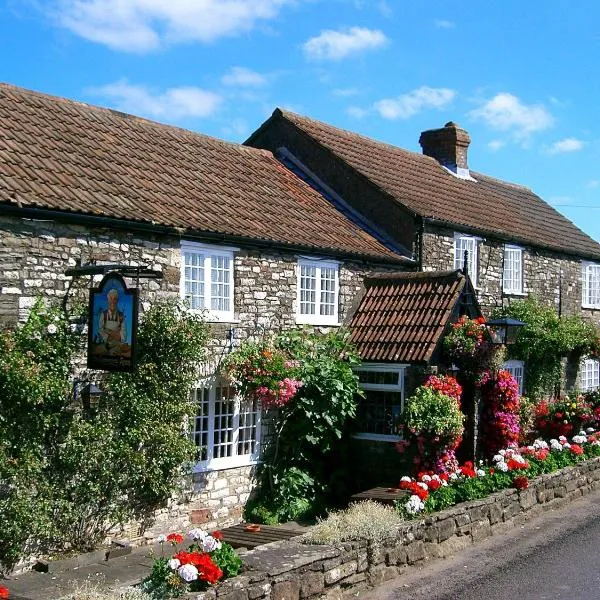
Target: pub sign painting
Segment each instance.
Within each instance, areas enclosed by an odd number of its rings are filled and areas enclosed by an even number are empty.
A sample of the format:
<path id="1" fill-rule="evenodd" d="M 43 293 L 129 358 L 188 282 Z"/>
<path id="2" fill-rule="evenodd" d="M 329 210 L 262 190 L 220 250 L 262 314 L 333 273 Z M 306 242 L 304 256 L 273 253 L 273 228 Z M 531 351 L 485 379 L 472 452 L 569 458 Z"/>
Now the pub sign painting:
<path id="1" fill-rule="evenodd" d="M 132 371 L 135 363 L 135 341 L 137 329 L 138 309 L 138 297 L 136 288 L 128 289 L 122 276 L 117 273 L 108 273 L 103 279 L 99 287 L 90 289 L 88 332 L 88 359 L 87 364 L 89 368 L 111 371 Z"/>

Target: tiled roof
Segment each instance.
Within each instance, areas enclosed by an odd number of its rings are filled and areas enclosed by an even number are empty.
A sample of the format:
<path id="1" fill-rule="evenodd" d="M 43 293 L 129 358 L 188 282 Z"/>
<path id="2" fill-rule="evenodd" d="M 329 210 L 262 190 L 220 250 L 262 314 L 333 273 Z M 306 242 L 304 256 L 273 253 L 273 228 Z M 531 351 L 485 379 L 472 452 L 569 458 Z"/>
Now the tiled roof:
<path id="1" fill-rule="evenodd" d="M 356 345 L 362 361 L 404 363 L 428 363 L 432 358 L 445 329 L 453 315 L 467 281 L 460 271 L 443 271 L 376 275 L 365 280 L 366 291 L 350 323 L 351 341 Z M 478 305 L 474 309 L 479 312 Z"/>
<path id="2" fill-rule="evenodd" d="M 476 181 L 461 179 L 450 173 L 433 158 L 406 150 L 290 112 L 276 109 L 274 118 L 282 117 L 310 136 L 353 169 L 367 178 L 375 186 L 417 215 L 434 219 L 458 227 L 473 228 L 483 233 L 496 234 L 503 238 L 582 256 L 600 258 L 600 244 L 579 229 L 570 221 L 527 188 L 505 182 L 471 171 L 471 175 Z"/>
<path id="3" fill-rule="evenodd" d="M 269 152 L 222 141 L 192 132 L 113 111 L 0 84 L 0 204 L 75 213 L 176 228 L 183 233 L 208 233 L 310 249 L 316 252 L 344 254 L 381 261 L 399 262 L 403 259 L 334 208 L 321 196 L 277 161 Z"/>

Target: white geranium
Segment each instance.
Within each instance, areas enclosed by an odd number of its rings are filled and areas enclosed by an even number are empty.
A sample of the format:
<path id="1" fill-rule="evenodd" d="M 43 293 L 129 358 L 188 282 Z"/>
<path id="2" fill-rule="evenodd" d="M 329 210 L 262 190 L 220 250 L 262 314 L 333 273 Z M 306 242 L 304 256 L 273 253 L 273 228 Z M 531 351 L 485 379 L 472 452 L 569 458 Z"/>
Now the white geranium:
<path id="1" fill-rule="evenodd" d="M 551 439 L 550 442 L 550 446 L 552 450 L 557 450 L 561 451 L 562 450 L 562 446 L 560 442 L 559 441 L 555 439 Z"/>
<path id="2" fill-rule="evenodd" d="M 497 454 L 493 456 L 493 462 L 503 462 L 504 459 L 502 455 L 498 454 Z"/>
<path id="3" fill-rule="evenodd" d="M 564 436 L 563 435 L 559 436 L 558 440 L 562 443 L 566 442 L 567 440 L 568 439 Z"/>
<path id="4" fill-rule="evenodd" d="M 596 440 L 592 442 L 592 445 L 595 446 L 600 446 L 600 440 Z"/>
<path id="5" fill-rule="evenodd" d="M 567 442 L 566 442 L 563 444 L 563 448 L 568 449 L 570 449 L 571 448 L 571 444 Z"/>
<path id="6" fill-rule="evenodd" d="M 198 579 L 198 569 L 193 565 L 189 564 L 185 564 L 178 569 L 178 573 L 181 578 L 188 583 L 194 581 Z"/>
<path id="7" fill-rule="evenodd" d="M 455 480 L 458 479 L 459 475 L 455 472 L 451 472 L 453 473 L 450 473 L 449 477 L 451 480 Z"/>
<path id="8" fill-rule="evenodd" d="M 202 545 L 203 551 L 208 553 L 212 552 L 221 548 L 221 542 L 209 535 L 202 540 Z"/>
<path id="9" fill-rule="evenodd" d="M 426 483 L 430 482 L 432 479 L 432 477 L 426 474 L 421 477 L 421 480 Z"/>
<path id="10" fill-rule="evenodd" d="M 584 433 L 584 435 L 577 435 L 572 438 L 572 441 L 577 444 L 582 444 L 587 442 L 587 437 Z"/>
<path id="11" fill-rule="evenodd" d="M 502 449 L 500 450 L 499 450 L 498 454 L 502 456 L 505 456 L 507 451 L 503 449 Z"/>
<path id="12" fill-rule="evenodd" d="M 549 447 L 547 442 L 541 439 L 536 439 L 533 444 L 534 449 L 538 450 L 542 449 L 546 449 Z"/>
<path id="13" fill-rule="evenodd" d="M 175 558 L 171 558 L 168 562 L 169 569 L 176 570 L 181 566 L 181 563 L 179 559 Z"/>
<path id="14" fill-rule="evenodd" d="M 486 473 L 485 472 L 483 469 L 478 469 L 476 472 L 476 473 L 478 477 L 482 477 L 485 476 Z"/>
<path id="15" fill-rule="evenodd" d="M 594 433 L 595 429 L 592 427 L 588 427 L 586 430 L 587 433 L 589 434 Z"/>
<path id="16" fill-rule="evenodd" d="M 58 330 L 55 324 L 49 324 L 47 327 L 47 332 L 52 335 L 56 333 Z"/>
<path id="17" fill-rule="evenodd" d="M 208 536 L 208 533 L 203 530 L 199 528 L 194 528 L 188 532 L 188 536 L 195 541 L 201 539 L 203 539 Z"/>
<path id="18" fill-rule="evenodd" d="M 508 471 L 508 467 L 507 463 L 502 461 L 497 463 L 496 468 L 503 472 L 507 472 Z"/>
<path id="19" fill-rule="evenodd" d="M 420 512 L 424 509 L 424 502 L 416 495 L 412 495 L 405 505 L 406 510 L 411 514 L 416 514 Z"/>
<path id="20" fill-rule="evenodd" d="M 400 480 L 402 482 L 410 482 L 411 480 L 411 478 L 407 476 L 402 476 Z"/>
<path id="21" fill-rule="evenodd" d="M 167 537 L 165 534 L 161 534 L 157 537 L 156 541 L 161 544 L 166 542 L 167 541 Z"/>
<path id="22" fill-rule="evenodd" d="M 418 482 L 417 485 L 418 486 L 425 490 L 428 490 L 428 487 L 426 483 L 422 482 Z"/>

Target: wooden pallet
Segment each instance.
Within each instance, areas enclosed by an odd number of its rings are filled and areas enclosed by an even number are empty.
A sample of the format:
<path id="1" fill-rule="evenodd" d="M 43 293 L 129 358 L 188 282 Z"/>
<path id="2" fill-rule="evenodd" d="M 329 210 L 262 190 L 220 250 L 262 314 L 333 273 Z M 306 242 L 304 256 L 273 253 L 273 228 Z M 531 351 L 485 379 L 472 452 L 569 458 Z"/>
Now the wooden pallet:
<path id="1" fill-rule="evenodd" d="M 392 505 L 397 499 L 406 499 L 408 493 L 404 490 L 400 490 L 395 488 L 377 487 L 366 491 L 355 494 L 351 498 L 351 502 L 358 502 L 366 500 L 372 500 L 384 504 Z"/>
<path id="2" fill-rule="evenodd" d="M 242 547 L 250 549 L 275 541 L 285 540 L 295 536 L 301 535 L 304 531 L 300 529 L 276 526 L 260 525 L 260 530 L 257 532 L 246 530 L 246 524 L 241 524 L 226 528 L 221 530 L 225 541 L 235 548 L 240 548 Z"/>

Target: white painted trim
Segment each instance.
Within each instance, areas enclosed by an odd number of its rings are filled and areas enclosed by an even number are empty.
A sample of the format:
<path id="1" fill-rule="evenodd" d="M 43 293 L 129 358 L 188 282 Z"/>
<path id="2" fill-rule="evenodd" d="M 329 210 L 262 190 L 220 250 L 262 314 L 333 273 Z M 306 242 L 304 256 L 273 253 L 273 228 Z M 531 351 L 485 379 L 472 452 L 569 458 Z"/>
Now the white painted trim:
<path id="1" fill-rule="evenodd" d="M 503 293 L 507 295 L 527 295 L 523 293 L 524 280 L 523 261 L 523 248 L 519 246 L 505 243 L 503 253 L 503 260 L 502 281 Z M 520 288 L 509 288 L 505 287 L 506 258 L 506 251 L 519 253 L 520 276 Z"/>
<path id="2" fill-rule="evenodd" d="M 339 326 L 339 279 L 340 263 L 335 261 L 309 257 L 299 256 L 296 265 L 296 323 L 325 326 Z M 315 294 L 315 314 L 303 314 L 300 312 L 301 306 L 301 266 L 308 266 L 315 267 L 316 271 Z M 335 276 L 334 315 L 322 315 L 318 314 L 320 309 L 321 285 L 321 268 L 330 268 L 334 270 Z"/>
<path id="3" fill-rule="evenodd" d="M 587 261 L 581 261 L 581 273 L 582 295 L 582 299 L 581 304 L 582 308 L 587 309 L 600 309 L 600 303 L 595 303 L 595 304 L 587 302 L 589 294 L 589 290 L 587 282 L 587 270 L 591 267 L 596 267 L 600 272 L 600 264 L 595 262 Z"/>
<path id="4" fill-rule="evenodd" d="M 235 297 L 234 288 L 234 276 L 235 260 L 234 253 L 237 249 L 236 248 L 204 244 L 182 240 L 180 251 L 180 298 L 185 301 L 185 263 L 184 252 L 202 254 L 204 261 L 204 300 L 206 307 L 202 309 L 197 309 L 189 308 L 190 313 L 202 315 L 208 322 L 236 323 L 234 301 Z M 211 272 L 212 267 L 211 262 L 211 257 L 224 257 L 228 258 L 230 262 L 229 277 L 229 302 L 230 310 L 224 311 L 220 311 L 209 308 L 211 303 L 211 287 L 212 283 Z"/>
<path id="5" fill-rule="evenodd" d="M 473 263 L 475 268 L 470 270 L 468 274 L 473 287 L 477 288 L 478 284 L 479 258 L 479 245 L 483 240 L 483 238 L 477 236 L 454 231 L 453 258 L 453 266 L 456 270 L 457 260 L 457 241 L 460 239 L 470 239 L 474 240 L 474 258 Z M 462 256 L 460 258 L 460 265 L 458 268 L 462 271 L 464 264 L 464 251 Z"/>

